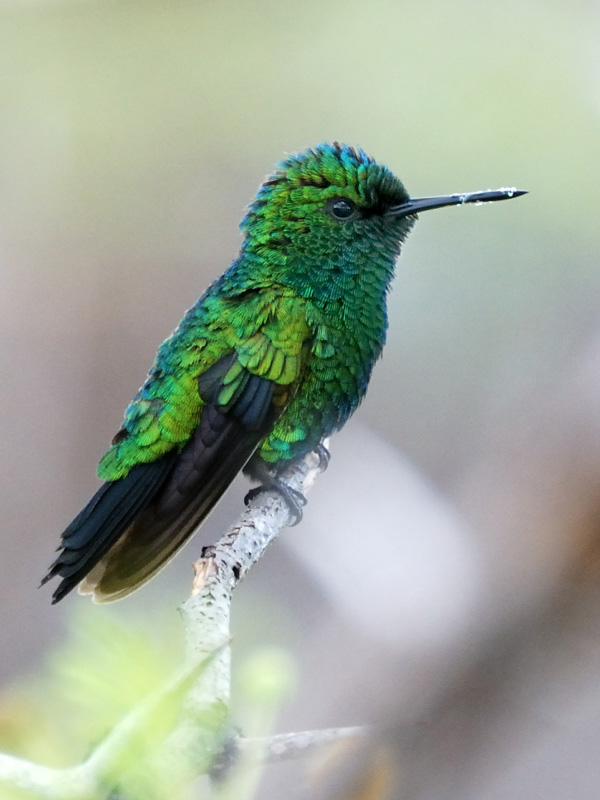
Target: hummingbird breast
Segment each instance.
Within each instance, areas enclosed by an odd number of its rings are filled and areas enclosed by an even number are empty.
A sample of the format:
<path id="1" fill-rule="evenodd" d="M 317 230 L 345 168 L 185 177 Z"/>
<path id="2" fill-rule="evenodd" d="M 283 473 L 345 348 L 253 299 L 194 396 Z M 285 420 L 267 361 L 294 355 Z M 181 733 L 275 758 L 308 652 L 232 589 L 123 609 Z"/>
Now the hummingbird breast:
<path id="1" fill-rule="evenodd" d="M 258 454 L 261 459 L 276 469 L 283 469 L 293 460 L 300 459 L 313 450 L 322 440 L 341 428 L 356 409 L 365 395 L 373 367 L 383 348 L 387 326 L 385 292 L 372 292 L 372 285 L 367 292 L 338 293 L 324 301 L 306 302 L 307 321 L 313 332 L 312 341 L 308 342 L 304 360 L 304 367 L 291 402 L 261 446 Z"/>

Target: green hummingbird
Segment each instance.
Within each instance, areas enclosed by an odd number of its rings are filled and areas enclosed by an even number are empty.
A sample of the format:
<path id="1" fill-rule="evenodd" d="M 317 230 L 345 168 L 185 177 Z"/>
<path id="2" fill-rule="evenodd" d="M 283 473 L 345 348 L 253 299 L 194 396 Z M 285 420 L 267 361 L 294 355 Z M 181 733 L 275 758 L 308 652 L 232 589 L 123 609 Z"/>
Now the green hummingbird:
<path id="1" fill-rule="evenodd" d="M 62 579 L 52 595 L 55 604 L 78 584 L 80 594 L 92 594 L 96 602 L 108 602 L 127 596 L 157 573 L 177 552 L 205 518 L 241 469 L 264 488 L 280 490 L 297 520 L 305 499 L 282 482 L 281 472 L 313 450 L 319 452 L 325 464 L 329 456 L 321 442 L 344 425 L 364 397 L 374 365 L 383 350 L 387 326 L 386 299 L 401 246 L 420 212 L 438 207 L 507 199 L 526 193 L 513 188 L 411 200 L 400 180 L 361 150 L 337 143 L 320 145 L 284 159 L 262 185 L 241 224 L 243 239 L 239 256 L 188 311 L 175 331 L 161 346 L 146 379 L 125 412 L 123 423 L 99 465 L 98 476 L 105 482 L 62 535 L 59 554 L 42 583 L 58 575 Z"/>

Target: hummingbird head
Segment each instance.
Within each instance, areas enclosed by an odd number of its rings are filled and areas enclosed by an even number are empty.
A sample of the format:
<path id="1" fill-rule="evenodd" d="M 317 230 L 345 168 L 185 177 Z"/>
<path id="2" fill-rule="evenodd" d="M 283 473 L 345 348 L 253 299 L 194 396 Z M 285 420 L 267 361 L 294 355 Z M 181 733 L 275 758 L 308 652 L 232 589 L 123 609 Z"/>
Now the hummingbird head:
<path id="1" fill-rule="evenodd" d="M 409 197 L 400 180 L 393 175 L 387 167 L 378 164 L 361 150 L 336 143 L 322 144 L 283 160 L 261 186 L 240 226 L 246 235 L 245 246 L 264 253 L 277 251 L 283 256 L 294 259 L 298 255 L 305 259 L 314 256 L 321 262 L 328 260 L 336 261 L 348 254 L 348 248 L 388 250 L 390 258 L 394 259 L 402 242 L 414 223 L 415 215 L 390 215 L 390 209 L 396 208 L 409 201 Z"/>
<path id="2" fill-rule="evenodd" d="M 336 142 L 317 146 L 283 160 L 262 185 L 241 224 L 245 236 L 241 256 L 251 261 L 255 279 L 291 285 L 303 295 L 327 298 L 354 291 L 358 284 L 376 284 L 385 292 L 393 275 L 394 265 L 402 243 L 422 211 L 449 205 L 505 199 L 525 193 L 511 189 L 411 199 L 400 180 L 386 167 L 377 163 L 361 150 Z"/>

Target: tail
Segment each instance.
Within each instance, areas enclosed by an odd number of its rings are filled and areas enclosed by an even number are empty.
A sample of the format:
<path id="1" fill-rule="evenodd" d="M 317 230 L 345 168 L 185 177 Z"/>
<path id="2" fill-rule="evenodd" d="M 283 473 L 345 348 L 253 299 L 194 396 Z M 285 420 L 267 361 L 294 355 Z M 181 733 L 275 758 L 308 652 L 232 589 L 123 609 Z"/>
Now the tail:
<path id="1" fill-rule="evenodd" d="M 150 463 L 140 464 L 132 468 L 126 477 L 104 484 L 62 535 L 61 551 L 41 584 L 56 576 L 63 578 L 53 594 L 53 603 L 58 602 L 78 584 L 80 593 L 91 594 L 96 602 L 110 602 L 128 595 L 152 577 L 174 556 L 212 509 L 237 474 L 247 462 L 273 424 L 274 415 L 272 403 L 274 384 L 266 379 L 249 374 L 236 401 L 225 410 L 215 405 L 205 405 L 201 420 L 182 452 L 173 451 Z"/>
<path id="2" fill-rule="evenodd" d="M 52 602 L 57 603 L 76 586 L 96 564 L 100 562 L 118 539 L 128 529 L 164 483 L 173 466 L 176 455 L 175 451 L 154 462 L 135 466 L 130 471 L 127 476 L 117 481 L 104 483 L 85 507 L 62 534 L 60 553 L 41 582 L 41 586 L 57 575 L 63 579 L 54 592 Z"/>

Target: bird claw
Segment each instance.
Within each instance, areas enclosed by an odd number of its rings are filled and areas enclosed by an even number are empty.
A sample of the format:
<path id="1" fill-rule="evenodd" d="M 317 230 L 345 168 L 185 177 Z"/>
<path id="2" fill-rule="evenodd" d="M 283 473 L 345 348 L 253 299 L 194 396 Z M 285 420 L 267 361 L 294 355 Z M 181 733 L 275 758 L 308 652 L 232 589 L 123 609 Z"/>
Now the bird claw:
<path id="1" fill-rule="evenodd" d="M 269 482 L 253 488 L 246 495 L 243 502 L 247 505 L 262 493 L 266 491 L 276 491 L 284 500 L 293 519 L 290 525 L 295 526 L 302 520 L 303 516 L 302 508 L 306 505 L 307 501 L 305 497 L 301 492 L 294 489 L 279 479 L 272 477 Z"/>
<path id="2" fill-rule="evenodd" d="M 318 467 L 321 472 L 325 471 L 329 464 L 331 457 L 331 453 L 323 443 L 320 443 L 315 447 L 314 452 L 318 458 L 319 462 Z"/>

